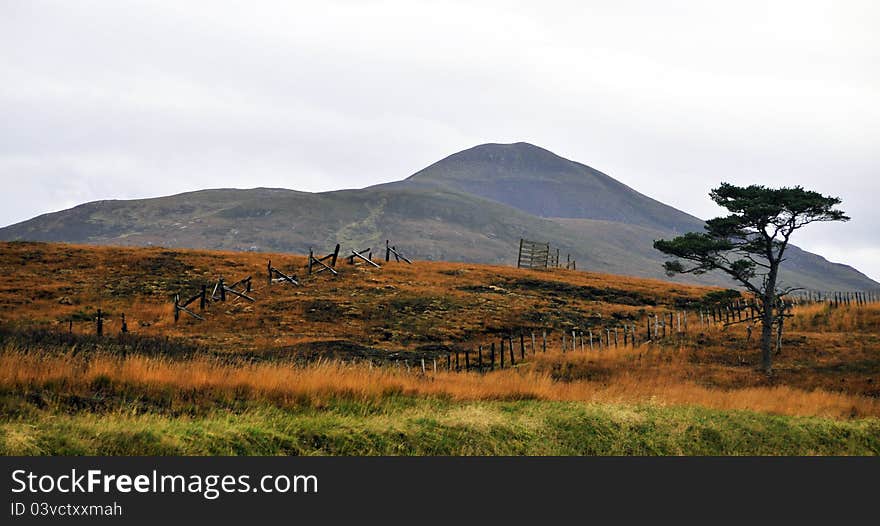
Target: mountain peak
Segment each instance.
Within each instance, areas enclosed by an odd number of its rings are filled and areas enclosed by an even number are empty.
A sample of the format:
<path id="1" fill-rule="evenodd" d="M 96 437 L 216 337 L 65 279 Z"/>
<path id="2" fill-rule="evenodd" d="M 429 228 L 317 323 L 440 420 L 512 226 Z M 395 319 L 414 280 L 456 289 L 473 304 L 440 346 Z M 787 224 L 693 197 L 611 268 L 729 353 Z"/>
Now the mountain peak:
<path id="1" fill-rule="evenodd" d="M 514 143 L 487 143 L 475 146 L 451 155 L 435 164 L 447 163 L 462 160 L 509 164 L 522 163 L 532 165 L 532 169 L 540 169 L 542 165 L 546 169 L 548 164 L 569 165 L 574 163 L 544 148 L 525 142 L 516 142 Z"/>
<path id="2" fill-rule="evenodd" d="M 676 231 L 702 230 L 702 222 L 696 218 L 643 195 L 605 174 L 586 165 L 566 159 L 544 148 L 525 142 L 507 144 L 489 143 L 475 146 L 449 156 L 416 173 L 406 180 L 407 184 L 433 185 L 490 199 L 541 217 L 607 220 L 653 228 L 672 229 Z"/>

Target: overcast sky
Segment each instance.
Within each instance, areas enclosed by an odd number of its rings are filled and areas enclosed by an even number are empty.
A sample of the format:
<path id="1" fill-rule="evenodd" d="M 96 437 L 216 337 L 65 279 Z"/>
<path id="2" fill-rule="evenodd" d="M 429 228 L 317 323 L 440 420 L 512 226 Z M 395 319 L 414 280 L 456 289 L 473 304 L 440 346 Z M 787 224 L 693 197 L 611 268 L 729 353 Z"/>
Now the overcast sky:
<path id="1" fill-rule="evenodd" d="M 479 143 L 527 141 L 594 167 L 652 197 L 704 218 L 719 214 L 706 195 L 719 181 L 803 186 L 843 198 L 851 223 L 813 226 L 797 235 L 796 244 L 880 278 L 880 36 L 880 1 L 607 1 L 541 2 L 289 1 L 78 1 L 0 0 L 0 172 L 4 195 L 0 226 L 96 199 L 149 197 L 212 187 L 282 187 L 312 191 L 357 187 L 400 179 L 443 157 Z"/>

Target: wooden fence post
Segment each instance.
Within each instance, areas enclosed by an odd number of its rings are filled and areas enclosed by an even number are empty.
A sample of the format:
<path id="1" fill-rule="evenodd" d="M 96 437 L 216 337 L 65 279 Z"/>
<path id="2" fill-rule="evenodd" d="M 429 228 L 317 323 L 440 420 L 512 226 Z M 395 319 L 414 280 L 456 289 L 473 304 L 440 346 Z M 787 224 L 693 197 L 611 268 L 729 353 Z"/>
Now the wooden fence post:
<path id="1" fill-rule="evenodd" d="M 508 346 L 510 361 L 510 365 L 513 366 L 515 365 L 515 358 L 513 342 L 512 335 L 508 335 Z"/>
<path id="2" fill-rule="evenodd" d="M 504 367 L 505 355 L 504 344 L 504 340 L 502 337 L 500 340 L 500 368 L 503 369 Z M 493 354 L 494 352 L 494 342 L 493 344 Z"/>
<path id="3" fill-rule="evenodd" d="M 99 337 L 103 335 L 103 313 L 100 307 L 97 311 L 96 324 L 96 333 Z"/>
<path id="4" fill-rule="evenodd" d="M 491 341 L 490 354 L 490 370 L 494 372 L 495 364 L 495 343 Z"/>
<path id="5" fill-rule="evenodd" d="M 339 252 L 340 248 L 340 244 L 337 243 L 335 247 L 333 255 L 331 261 L 331 267 L 335 267 L 336 265 Z"/>
<path id="6" fill-rule="evenodd" d="M 524 336 L 521 332 L 520 335 L 520 340 L 521 360 L 525 360 L 525 353 Z"/>
<path id="7" fill-rule="evenodd" d="M 524 240 L 525 239 L 521 238 L 519 243 L 519 247 L 517 263 L 517 268 L 521 268 L 522 262 L 522 255 Z"/>
<path id="8" fill-rule="evenodd" d="M 545 329 L 543 330 L 542 331 L 542 353 L 546 353 L 547 348 L 547 344 L 546 329 Z"/>

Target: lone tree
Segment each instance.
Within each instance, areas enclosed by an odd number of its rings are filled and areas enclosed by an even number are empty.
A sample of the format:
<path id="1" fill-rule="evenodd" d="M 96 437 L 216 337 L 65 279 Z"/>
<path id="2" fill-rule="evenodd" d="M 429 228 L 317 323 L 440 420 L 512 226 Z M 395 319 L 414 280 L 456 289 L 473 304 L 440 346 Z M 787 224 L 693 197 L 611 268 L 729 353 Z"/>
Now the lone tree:
<path id="1" fill-rule="evenodd" d="M 653 248 L 678 259 L 665 262 L 664 267 L 668 275 L 684 273 L 700 274 L 716 269 L 727 274 L 756 296 L 762 329 L 761 342 L 763 369 L 769 374 L 772 370 L 772 346 L 774 325 L 781 324 L 784 316 L 783 296 L 792 290 L 778 288 L 779 268 L 792 235 L 795 231 L 811 223 L 850 220 L 842 211 L 833 208 L 842 202 L 838 197 L 827 197 L 799 186 L 774 189 L 759 185 L 744 187 L 723 183 L 709 193 L 712 200 L 729 211 L 729 215 L 708 220 L 703 233 L 692 232 L 669 240 L 656 240 Z"/>

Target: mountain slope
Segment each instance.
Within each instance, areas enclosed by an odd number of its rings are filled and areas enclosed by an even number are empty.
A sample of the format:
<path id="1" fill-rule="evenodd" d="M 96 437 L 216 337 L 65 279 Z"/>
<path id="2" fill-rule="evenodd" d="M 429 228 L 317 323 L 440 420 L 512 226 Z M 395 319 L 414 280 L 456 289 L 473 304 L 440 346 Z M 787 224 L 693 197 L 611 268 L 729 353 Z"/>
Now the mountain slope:
<path id="1" fill-rule="evenodd" d="M 700 220 L 644 196 L 605 175 L 534 146 L 518 145 L 486 145 L 443 160 L 403 181 L 358 190 L 312 193 L 270 188 L 205 190 L 152 199 L 92 202 L 0 229 L 0 240 L 26 240 L 118 245 L 141 245 L 305 253 L 313 246 L 317 252 L 329 251 L 338 241 L 346 254 L 350 249 L 379 248 L 389 238 L 408 255 L 423 259 L 514 264 L 519 237 L 546 241 L 577 260 L 579 269 L 667 279 L 661 270 L 662 254 L 652 249 L 652 240 L 702 228 Z M 879 285 L 848 266 L 831 263 L 816 255 L 794 250 L 783 278 L 789 284 L 824 290 L 873 289 Z M 522 186 L 533 188 L 533 195 L 540 195 L 547 218 L 517 207 L 516 196 Z M 679 277 L 675 280 L 731 286 L 729 278 L 717 275 Z M 614 220 L 621 215 L 614 206 L 622 207 L 626 221 Z M 491 168 L 492 158 L 499 161 L 501 168 Z M 532 201 L 526 200 L 518 204 L 527 207 Z"/>
<path id="2" fill-rule="evenodd" d="M 641 194 L 603 173 L 583 164 L 571 161 L 542 148 L 526 143 L 509 144 L 485 144 L 454 154 L 425 168 L 398 184 L 412 186 L 437 186 L 476 195 L 499 202 L 541 217 L 555 217 L 597 219 L 637 225 L 669 231 L 684 232 L 703 228 L 701 220 Z"/>

